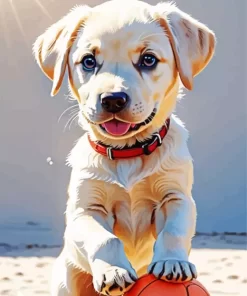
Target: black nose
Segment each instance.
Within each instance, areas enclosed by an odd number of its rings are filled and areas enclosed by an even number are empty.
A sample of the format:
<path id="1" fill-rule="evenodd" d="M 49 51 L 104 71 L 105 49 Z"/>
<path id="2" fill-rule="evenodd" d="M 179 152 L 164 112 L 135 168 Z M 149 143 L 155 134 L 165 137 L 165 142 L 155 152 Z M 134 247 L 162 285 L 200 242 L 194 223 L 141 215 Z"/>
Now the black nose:
<path id="1" fill-rule="evenodd" d="M 126 107 L 129 100 L 129 98 L 127 94 L 123 92 L 113 92 L 111 93 L 102 93 L 100 96 L 101 104 L 104 110 L 111 113 L 117 113 L 121 111 Z"/>

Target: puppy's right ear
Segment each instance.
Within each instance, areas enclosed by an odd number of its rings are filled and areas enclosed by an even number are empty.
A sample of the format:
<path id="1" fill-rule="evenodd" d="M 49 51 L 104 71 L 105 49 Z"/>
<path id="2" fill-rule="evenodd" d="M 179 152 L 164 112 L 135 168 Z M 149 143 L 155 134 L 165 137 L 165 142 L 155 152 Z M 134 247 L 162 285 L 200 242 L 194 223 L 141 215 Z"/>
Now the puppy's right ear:
<path id="1" fill-rule="evenodd" d="M 64 17 L 59 21 L 46 30 L 46 32 L 39 36 L 35 42 L 33 48 L 34 55 L 37 62 L 40 67 L 45 74 L 49 78 L 53 81 L 53 85 L 51 93 L 51 97 L 52 96 L 56 95 L 60 88 L 62 83 L 68 61 L 69 52 L 71 47 L 77 36 L 78 32 L 89 15 L 90 13 L 90 7 L 86 6 L 78 6 L 73 9 Z"/>

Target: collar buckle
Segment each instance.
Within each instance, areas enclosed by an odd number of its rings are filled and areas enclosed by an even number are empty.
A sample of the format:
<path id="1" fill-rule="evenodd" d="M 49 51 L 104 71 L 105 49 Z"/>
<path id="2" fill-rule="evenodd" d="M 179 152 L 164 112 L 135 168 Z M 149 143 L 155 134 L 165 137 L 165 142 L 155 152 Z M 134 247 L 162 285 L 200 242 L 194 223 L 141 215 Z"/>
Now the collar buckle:
<path id="1" fill-rule="evenodd" d="M 153 134 L 155 138 L 156 141 L 157 139 L 157 145 L 160 146 L 162 145 L 162 139 L 159 133 L 155 133 Z"/>
<path id="2" fill-rule="evenodd" d="M 113 149 L 112 147 L 107 147 L 106 149 L 107 157 L 111 160 L 113 160 L 114 159 L 113 154 L 112 148 Z"/>

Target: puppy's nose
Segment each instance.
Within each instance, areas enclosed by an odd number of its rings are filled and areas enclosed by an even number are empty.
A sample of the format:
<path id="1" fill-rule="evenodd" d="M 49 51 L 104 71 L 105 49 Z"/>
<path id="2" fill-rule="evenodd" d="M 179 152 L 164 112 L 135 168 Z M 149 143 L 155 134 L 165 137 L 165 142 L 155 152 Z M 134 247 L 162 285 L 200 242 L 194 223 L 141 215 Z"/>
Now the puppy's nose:
<path id="1" fill-rule="evenodd" d="M 101 104 L 104 110 L 110 113 L 117 113 L 121 111 L 126 107 L 129 100 L 129 98 L 127 94 L 123 92 L 114 92 L 110 93 L 102 93 L 100 96 L 100 98 Z"/>

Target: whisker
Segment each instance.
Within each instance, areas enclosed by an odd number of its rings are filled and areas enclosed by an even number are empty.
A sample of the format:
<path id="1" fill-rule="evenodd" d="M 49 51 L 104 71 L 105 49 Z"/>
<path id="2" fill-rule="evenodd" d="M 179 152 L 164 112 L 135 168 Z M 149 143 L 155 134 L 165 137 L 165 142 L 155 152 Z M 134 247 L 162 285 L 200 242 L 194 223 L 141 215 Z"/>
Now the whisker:
<path id="1" fill-rule="evenodd" d="M 75 114 L 79 112 L 79 110 L 73 110 L 68 114 L 70 115 Z"/>
<path id="2" fill-rule="evenodd" d="M 71 117 L 67 122 L 63 130 L 65 132 L 67 127 L 71 120 Z"/>
<path id="3" fill-rule="evenodd" d="M 68 99 L 70 101 L 77 101 L 77 99 L 72 96 L 69 96 Z"/>
<path id="4" fill-rule="evenodd" d="M 49 13 L 40 1 L 41 0 L 34 0 L 35 2 L 46 16 L 50 19 L 52 19 L 52 18 Z"/>
<path id="5" fill-rule="evenodd" d="M 77 112 L 73 112 L 75 113 L 71 113 L 70 116 L 71 117 L 75 116 L 76 115 L 80 116 L 79 115 L 79 113 Z"/>
<path id="6" fill-rule="evenodd" d="M 76 117 L 79 115 L 77 115 L 70 117 L 70 118 L 67 122 L 64 128 L 64 131 L 66 131 L 66 129 L 72 120 L 73 121 L 75 118 Z"/>
<path id="7" fill-rule="evenodd" d="M 77 101 L 77 99 L 73 97 L 73 96 L 70 91 L 68 94 L 64 95 L 66 99 L 66 100 L 73 101 Z"/>
<path id="8" fill-rule="evenodd" d="M 78 113 L 72 120 L 69 125 L 69 131 L 74 121 L 78 118 L 79 118 Z"/>
<path id="9" fill-rule="evenodd" d="M 80 113 L 76 112 L 71 113 L 73 112 L 70 113 L 70 118 L 75 116 L 75 115 L 79 116 L 79 114 Z"/>
<path id="10" fill-rule="evenodd" d="M 78 105 L 75 105 L 71 106 L 64 110 L 60 116 L 58 120 L 58 124 L 59 123 L 63 115 L 68 111 L 74 108 L 78 108 Z M 79 112 L 79 109 L 78 110 Z"/>

